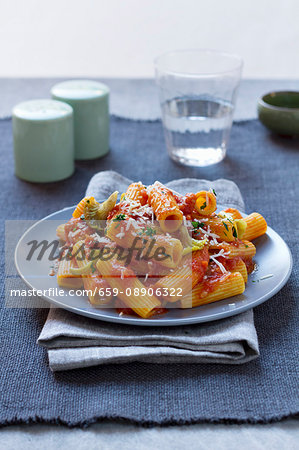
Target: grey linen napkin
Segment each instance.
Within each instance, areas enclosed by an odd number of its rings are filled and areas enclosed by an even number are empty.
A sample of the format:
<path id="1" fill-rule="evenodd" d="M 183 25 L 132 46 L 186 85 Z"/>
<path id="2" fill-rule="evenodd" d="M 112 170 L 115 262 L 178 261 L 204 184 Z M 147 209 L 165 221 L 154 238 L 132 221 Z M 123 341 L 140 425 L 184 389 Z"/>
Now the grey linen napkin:
<path id="1" fill-rule="evenodd" d="M 49 364 L 52 371 L 66 370 L 110 363 L 123 363 L 135 361 L 154 363 L 215 363 L 240 364 L 248 362 L 259 356 L 258 341 L 253 319 L 253 311 L 251 310 L 236 316 L 215 322 L 195 325 L 174 327 L 142 327 L 109 323 L 88 318 L 57 308 L 51 308 L 46 322 L 38 339 L 38 343 L 48 349 Z M 211 182 L 206 180 L 188 179 L 179 179 L 166 184 L 167 186 L 181 193 L 198 191 L 204 189 L 214 188 L 217 193 L 218 204 L 234 207 L 244 211 L 244 203 L 239 189 L 232 181 L 221 179 Z M 131 181 L 112 171 L 105 171 L 97 174 L 92 178 L 85 194 L 94 196 L 99 200 L 103 200 L 115 190 L 124 192 Z"/>

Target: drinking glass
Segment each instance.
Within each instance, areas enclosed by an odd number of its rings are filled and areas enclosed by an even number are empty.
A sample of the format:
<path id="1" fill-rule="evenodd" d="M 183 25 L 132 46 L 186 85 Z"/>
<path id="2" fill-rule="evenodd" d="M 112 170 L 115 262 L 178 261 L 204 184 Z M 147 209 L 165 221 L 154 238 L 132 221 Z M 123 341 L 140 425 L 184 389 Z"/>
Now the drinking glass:
<path id="1" fill-rule="evenodd" d="M 156 58 L 155 65 L 156 81 L 158 85 L 164 131 L 167 149 L 171 158 L 181 164 L 193 166 L 207 166 L 221 161 L 225 156 L 229 138 L 238 85 L 239 85 L 243 63 L 241 58 L 235 55 L 210 50 L 197 49 L 168 52 Z"/>

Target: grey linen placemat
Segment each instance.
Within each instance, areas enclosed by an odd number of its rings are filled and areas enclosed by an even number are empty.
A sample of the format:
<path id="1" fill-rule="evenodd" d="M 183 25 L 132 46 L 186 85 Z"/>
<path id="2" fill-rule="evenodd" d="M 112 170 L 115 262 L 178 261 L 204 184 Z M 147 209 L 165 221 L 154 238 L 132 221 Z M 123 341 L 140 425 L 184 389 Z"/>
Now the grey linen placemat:
<path id="1" fill-rule="evenodd" d="M 0 388 L 0 425 L 43 422 L 82 427 L 101 420 L 127 421 L 147 426 L 199 423 L 267 423 L 295 416 L 299 413 L 298 378 L 299 268 L 298 259 L 299 241 L 296 234 L 296 225 L 299 221 L 299 209 L 294 207 L 299 196 L 298 171 L 298 141 L 269 134 L 258 121 L 236 123 L 232 128 L 229 150 L 224 162 L 204 168 L 185 167 L 174 163 L 166 153 L 161 122 L 137 122 L 111 117 L 111 152 L 105 157 L 97 160 L 76 162 L 76 175 L 60 182 L 41 185 L 21 181 L 13 175 L 13 153 L 11 121 L 0 120 L 0 152 L 3 157 L 0 166 L 0 176 L 3 182 L 0 197 L 4 218 L 37 220 L 68 205 L 72 205 L 81 198 L 91 177 L 99 171 L 113 169 L 135 180 L 141 180 L 148 184 L 155 178 L 163 182 L 186 177 L 216 179 L 234 179 L 246 199 L 246 210 L 260 212 L 288 244 L 293 254 L 295 264 L 292 276 L 286 286 L 269 300 L 254 308 L 254 321 L 258 336 L 261 357 L 246 364 L 151 364 L 140 362 L 124 364 L 106 364 L 82 369 L 53 372 L 49 371 L 47 349 L 35 344 L 49 312 L 44 308 L 6 308 L 3 300 L 0 307 L 0 355 L 1 365 Z M 4 227 L 2 222 L 2 232 L 0 284 L 3 299 L 5 278 Z M 13 201 L 6 201 L 14 192 Z"/>
<path id="2" fill-rule="evenodd" d="M 259 355 L 258 342 L 254 324 L 252 310 L 230 318 L 212 323 L 175 327 L 140 327 L 108 323 L 87 318 L 56 308 L 51 308 L 46 322 L 37 342 L 48 349 L 49 364 L 52 371 L 72 369 L 110 363 L 122 363 L 134 361 L 139 361 L 153 363 L 215 363 L 242 364 L 254 359 Z M 212 187 L 217 191 L 218 204 L 244 209 L 243 199 L 237 186 L 231 181 L 222 179 L 212 182 L 206 180 L 188 179 L 179 179 L 166 184 L 171 188 L 181 193 L 196 191 Z M 102 200 L 115 190 L 124 192 L 131 181 L 112 171 L 105 171 L 97 174 L 92 178 L 85 194 L 95 196 L 98 200 Z"/>

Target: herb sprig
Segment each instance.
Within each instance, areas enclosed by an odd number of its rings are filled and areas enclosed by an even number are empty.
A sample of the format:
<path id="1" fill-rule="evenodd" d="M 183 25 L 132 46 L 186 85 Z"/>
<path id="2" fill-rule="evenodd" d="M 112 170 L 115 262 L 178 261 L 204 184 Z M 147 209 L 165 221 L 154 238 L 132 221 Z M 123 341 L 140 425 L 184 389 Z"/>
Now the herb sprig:
<path id="1" fill-rule="evenodd" d="M 113 219 L 111 220 L 114 222 L 119 222 L 115 227 L 115 229 L 119 227 L 121 221 L 125 220 L 126 218 L 125 214 L 119 214 Z"/>
<path id="2" fill-rule="evenodd" d="M 204 228 L 204 225 L 206 225 L 202 222 L 192 221 L 191 223 L 194 229 L 203 228 Z"/>
<path id="3" fill-rule="evenodd" d="M 237 239 L 238 235 L 237 236 L 237 231 L 234 225 L 232 228 L 232 232 L 233 236 Z"/>
<path id="4" fill-rule="evenodd" d="M 125 214 L 118 214 L 113 220 L 114 222 L 117 221 L 125 220 Z"/>

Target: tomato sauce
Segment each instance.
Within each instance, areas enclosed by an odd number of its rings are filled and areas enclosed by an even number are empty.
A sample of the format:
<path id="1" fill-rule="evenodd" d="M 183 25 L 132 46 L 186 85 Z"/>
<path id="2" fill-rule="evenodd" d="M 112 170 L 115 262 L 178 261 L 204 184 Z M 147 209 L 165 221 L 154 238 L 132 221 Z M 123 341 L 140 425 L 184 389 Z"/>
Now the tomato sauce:
<path id="1" fill-rule="evenodd" d="M 192 265 L 191 263 L 192 271 L 192 278 L 193 280 L 192 284 L 194 287 L 194 281 L 197 285 L 197 283 L 201 282 L 207 270 L 209 261 L 209 254 L 208 249 L 209 248 L 205 247 L 201 250 L 197 251 L 192 254 Z"/>
<path id="2" fill-rule="evenodd" d="M 148 200 L 148 196 L 147 191 L 145 188 L 139 191 L 139 196 L 143 197 L 140 200 L 141 205 L 143 205 L 147 204 Z"/>
<path id="3" fill-rule="evenodd" d="M 248 274 L 252 273 L 253 272 L 255 268 L 255 264 L 253 260 L 251 259 L 253 258 L 243 258 L 243 262 L 245 263 Z"/>
<path id="4" fill-rule="evenodd" d="M 78 241 L 80 240 L 84 240 L 87 236 L 94 233 L 94 231 L 85 221 L 80 219 L 81 218 L 71 218 L 65 225 L 65 232 L 66 240 L 67 244 L 74 244 Z"/>
<path id="5" fill-rule="evenodd" d="M 174 195 L 176 201 L 181 211 L 186 217 L 187 220 L 191 220 L 192 217 L 195 210 L 196 196 L 194 193 L 188 193 L 184 196 L 179 196 L 175 194 Z"/>
<path id="6" fill-rule="evenodd" d="M 142 213 L 142 218 L 147 219 L 151 219 L 152 217 L 142 206 L 140 203 L 140 207 L 136 207 L 137 214 L 135 213 L 134 215 L 134 209 L 136 208 L 130 209 L 130 203 L 125 201 L 122 201 L 117 204 L 114 207 L 110 212 L 107 218 L 108 221 L 113 220 L 116 216 L 120 214 L 124 214 L 125 216 L 124 220 L 128 220 L 128 218 L 132 218 L 138 221 L 139 220 L 141 219 L 141 215 Z"/>
<path id="7" fill-rule="evenodd" d="M 234 271 L 239 261 L 243 260 L 242 259 L 241 257 L 237 257 L 229 259 L 227 258 L 222 257 L 218 257 L 218 261 L 222 264 L 224 265 L 224 266 L 229 272 Z"/>
<path id="8" fill-rule="evenodd" d="M 200 298 L 203 298 L 208 295 L 208 294 L 213 292 L 218 285 L 220 281 L 224 280 L 229 274 L 229 272 L 227 273 L 222 273 L 218 267 L 217 265 L 212 263 L 209 267 L 200 285 L 196 286 L 196 289 L 199 289 L 199 293 L 198 291 L 197 294 Z"/>

